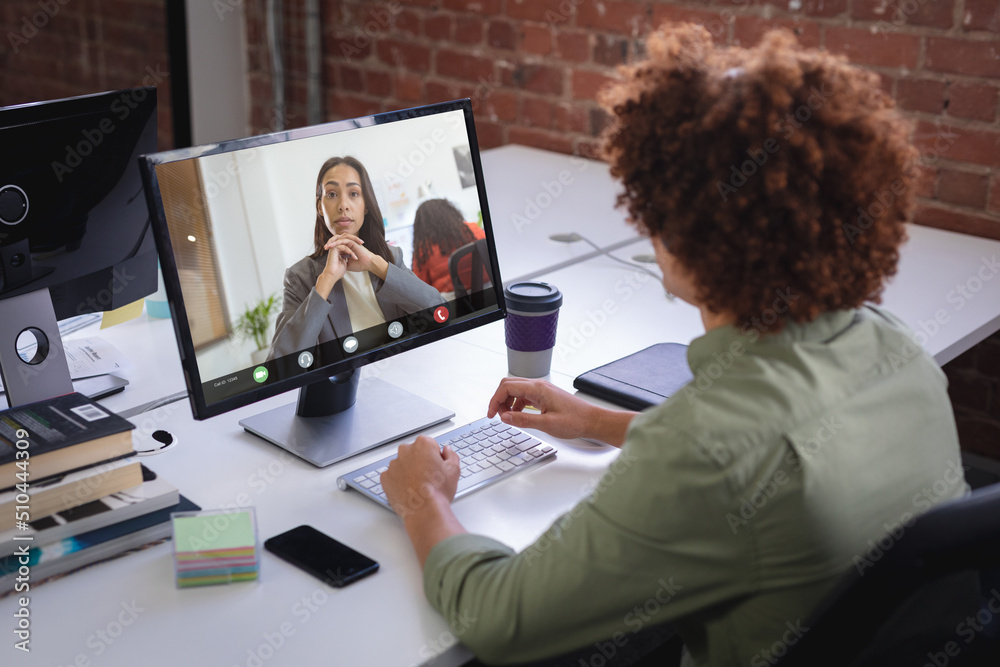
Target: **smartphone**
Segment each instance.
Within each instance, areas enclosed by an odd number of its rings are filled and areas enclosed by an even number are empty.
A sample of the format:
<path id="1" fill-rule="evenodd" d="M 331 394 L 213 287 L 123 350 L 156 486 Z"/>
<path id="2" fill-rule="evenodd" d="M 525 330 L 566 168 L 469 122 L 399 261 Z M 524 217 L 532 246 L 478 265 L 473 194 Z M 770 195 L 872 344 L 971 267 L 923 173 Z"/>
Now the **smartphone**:
<path id="1" fill-rule="evenodd" d="M 334 587 L 343 587 L 375 572 L 379 569 L 379 564 L 372 559 L 356 551 L 308 525 L 303 525 L 266 540 L 264 546 L 267 550 Z"/>

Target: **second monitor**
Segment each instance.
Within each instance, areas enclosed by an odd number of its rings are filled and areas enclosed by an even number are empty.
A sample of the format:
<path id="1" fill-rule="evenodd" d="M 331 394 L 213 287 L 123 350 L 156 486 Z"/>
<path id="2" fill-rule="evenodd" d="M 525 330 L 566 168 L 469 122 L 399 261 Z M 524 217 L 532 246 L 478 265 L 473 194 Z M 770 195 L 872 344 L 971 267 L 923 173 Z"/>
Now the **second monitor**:
<path id="1" fill-rule="evenodd" d="M 149 155 L 141 161 L 169 299 L 194 414 L 200 420 L 299 387 L 299 402 L 241 420 L 243 427 L 321 467 L 453 417 L 452 412 L 380 380 L 367 378 L 359 390 L 359 367 L 501 318 L 506 314 L 470 101 L 461 100 L 222 143 Z"/>

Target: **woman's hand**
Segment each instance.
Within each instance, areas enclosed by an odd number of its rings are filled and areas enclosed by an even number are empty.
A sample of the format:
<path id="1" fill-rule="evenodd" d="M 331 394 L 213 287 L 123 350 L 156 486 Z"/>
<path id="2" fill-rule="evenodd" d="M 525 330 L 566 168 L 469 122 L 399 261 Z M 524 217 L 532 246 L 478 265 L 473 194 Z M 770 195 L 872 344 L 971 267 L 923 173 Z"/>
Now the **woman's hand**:
<path id="1" fill-rule="evenodd" d="M 459 456 L 449 447 L 440 449 L 434 440 L 426 436 L 420 436 L 414 443 L 399 445 L 397 456 L 382 475 L 380 481 L 389 503 L 397 514 L 405 519 L 408 515 L 424 508 L 431 501 L 443 501 L 448 504 L 453 500 L 460 475 Z"/>
<path id="2" fill-rule="evenodd" d="M 349 268 L 349 263 L 357 260 L 357 254 L 352 246 L 357 245 L 348 238 L 332 237 L 324 247 L 327 251 L 326 263 L 322 272 L 317 278 L 315 289 L 322 298 L 327 299 L 334 286 L 343 276 Z"/>
<path id="3" fill-rule="evenodd" d="M 368 250 L 364 245 L 364 241 L 357 236 L 352 234 L 333 235 L 324 247 L 331 247 L 331 244 L 343 242 L 351 249 L 351 255 L 347 265 L 347 270 L 353 272 L 368 271 L 385 280 L 387 272 L 387 262 L 380 256 Z"/>
<path id="4" fill-rule="evenodd" d="M 490 401 L 487 416 L 491 418 L 498 414 L 503 422 L 521 428 L 534 428 L 561 439 L 593 438 L 615 446 L 621 446 L 628 425 L 635 413 L 600 408 L 568 393 L 545 381 L 514 378 L 504 378 Z M 530 406 L 537 409 L 538 413 L 523 411 Z"/>

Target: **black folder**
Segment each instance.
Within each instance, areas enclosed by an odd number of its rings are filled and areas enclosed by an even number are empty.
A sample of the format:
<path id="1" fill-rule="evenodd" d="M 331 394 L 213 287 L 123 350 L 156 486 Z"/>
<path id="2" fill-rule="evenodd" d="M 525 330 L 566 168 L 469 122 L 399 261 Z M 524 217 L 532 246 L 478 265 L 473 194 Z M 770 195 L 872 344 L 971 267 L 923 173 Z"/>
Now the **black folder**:
<path id="1" fill-rule="evenodd" d="M 688 346 L 676 343 L 659 343 L 597 368 L 586 372 L 575 378 L 573 386 L 580 391 L 600 398 L 628 409 L 639 410 L 661 403 L 693 379 L 686 356 Z"/>

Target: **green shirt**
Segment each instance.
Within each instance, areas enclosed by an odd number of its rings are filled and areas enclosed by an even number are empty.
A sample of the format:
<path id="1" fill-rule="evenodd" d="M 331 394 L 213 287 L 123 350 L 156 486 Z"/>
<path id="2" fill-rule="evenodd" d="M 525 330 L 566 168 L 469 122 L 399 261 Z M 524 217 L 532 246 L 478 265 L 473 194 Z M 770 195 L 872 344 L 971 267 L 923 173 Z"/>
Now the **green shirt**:
<path id="1" fill-rule="evenodd" d="M 687 355 L 695 379 L 679 393 L 632 420 L 620 455 L 603 476 L 593 494 L 557 520 L 534 544 L 517 554 L 492 538 L 468 534 L 450 537 L 434 547 L 425 565 L 424 584 L 428 600 L 451 624 L 458 638 L 485 661 L 521 661 L 555 655 L 596 642 L 624 644 L 631 634 L 652 624 L 672 622 L 688 647 L 687 664 L 769 666 L 806 631 L 809 614 L 838 576 L 853 567 L 862 572 L 880 558 L 917 515 L 936 504 L 967 492 L 944 374 L 899 321 L 877 308 L 827 313 L 806 325 L 788 325 L 778 334 L 759 335 L 768 326 L 758 320 L 742 329 L 720 326 L 692 342 Z"/>

